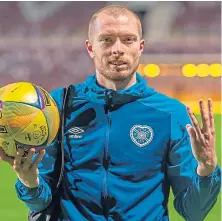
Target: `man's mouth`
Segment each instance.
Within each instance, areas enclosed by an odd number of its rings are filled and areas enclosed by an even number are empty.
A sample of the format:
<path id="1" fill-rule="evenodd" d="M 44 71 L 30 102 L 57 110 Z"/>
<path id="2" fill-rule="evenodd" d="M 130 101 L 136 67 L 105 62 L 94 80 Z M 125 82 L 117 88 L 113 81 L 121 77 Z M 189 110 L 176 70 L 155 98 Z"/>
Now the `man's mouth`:
<path id="1" fill-rule="evenodd" d="M 126 65 L 127 63 L 128 62 L 120 61 L 113 61 L 108 63 L 110 63 L 110 64 L 118 66 L 122 65 Z"/>

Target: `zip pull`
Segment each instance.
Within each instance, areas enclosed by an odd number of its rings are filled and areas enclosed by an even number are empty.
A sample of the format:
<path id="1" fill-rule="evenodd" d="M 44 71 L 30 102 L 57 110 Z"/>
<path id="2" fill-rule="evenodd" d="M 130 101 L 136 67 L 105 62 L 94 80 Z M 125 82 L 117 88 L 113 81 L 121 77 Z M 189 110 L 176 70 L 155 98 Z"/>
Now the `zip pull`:
<path id="1" fill-rule="evenodd" d="M 112 101 L 114 90 L 110 89 L 107 89 L 105 93 L 106 97 L 105 95 L 106 105 L 107 103 L 108 107 L 112 107 L 115 105 L 111 103 L 113 102 Z"/>
<path id="2" fill-rule="evenodd" d="M 110 100 L 112 98 L 113 94 L 114 91 L 111 89 L 107 89 L 106 91 L 106 95 Z"/>

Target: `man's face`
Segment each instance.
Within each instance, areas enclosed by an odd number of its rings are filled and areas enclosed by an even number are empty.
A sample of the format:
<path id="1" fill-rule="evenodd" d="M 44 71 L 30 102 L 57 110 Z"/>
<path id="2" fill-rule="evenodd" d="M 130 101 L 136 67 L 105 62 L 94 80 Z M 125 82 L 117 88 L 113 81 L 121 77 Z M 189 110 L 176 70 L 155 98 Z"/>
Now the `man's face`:
<path id="1" fill-rule="evenodd" d="M 93 59 L 95 64 L 96 70 L 101 74 L 107 78 L 116 81 L 122 81 L 133 75 L 137 69 L 139 64 L 139 58 L 143 50 L 144 46 L 144 40 L 140 40 L 137 21 L 132 15 L 124 16 L 119 16 L 117 19 L 109 15 L 100 13 L 96 20 L 95 29 L 91 40 L 86 42 L 87 49 L 90 55 Z"/>

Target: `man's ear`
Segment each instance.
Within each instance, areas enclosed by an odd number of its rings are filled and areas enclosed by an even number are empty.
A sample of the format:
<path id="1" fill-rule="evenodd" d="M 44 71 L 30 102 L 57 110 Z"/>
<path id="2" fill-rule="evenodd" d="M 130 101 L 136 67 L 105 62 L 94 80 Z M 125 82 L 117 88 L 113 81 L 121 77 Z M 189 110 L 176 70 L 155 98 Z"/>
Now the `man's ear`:
<path id="1" fill-rule="evenodd" d="M 140 57 L 144 49 L 145 41 L 143 38 L 141 41 L 140 39 L 140 44 L 139 57 Z"/>
<path id="2" fill-rule="evenodd" d="M 85 43 L 85 45 L 89 54 L 92 59 L 94 58 L 94 54 L 92 45 L 89 40 L 86 40 Z"/>

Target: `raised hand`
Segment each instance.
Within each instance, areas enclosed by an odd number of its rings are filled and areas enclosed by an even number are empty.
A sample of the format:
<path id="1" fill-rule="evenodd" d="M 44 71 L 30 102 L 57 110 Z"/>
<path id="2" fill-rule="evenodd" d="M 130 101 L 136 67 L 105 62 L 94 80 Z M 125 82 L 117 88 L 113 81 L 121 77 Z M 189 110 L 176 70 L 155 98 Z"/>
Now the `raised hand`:
<path id="1" fill-rule="evenodd" d="M 207 176 L 213 172 L 217 165 L 216 147 L 215 134 L 215 129 L 213 111 L 213 107 L 212 100 L 208 98 L 208 108 L 206 108 L 203 100 L 201 99 L 199 102 L 200 111 L 201 115 L 202 126 L 200 126 L 190 107 L 186 107 L 192 123 L 192 126 L 188 124 L 186 127 L 191 139 L 192 151 L 195 157 L 198 162 L 197 173 L 201 176 Z"/>

